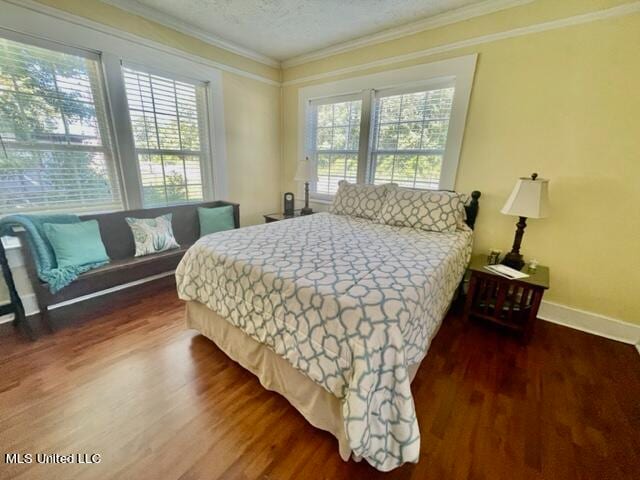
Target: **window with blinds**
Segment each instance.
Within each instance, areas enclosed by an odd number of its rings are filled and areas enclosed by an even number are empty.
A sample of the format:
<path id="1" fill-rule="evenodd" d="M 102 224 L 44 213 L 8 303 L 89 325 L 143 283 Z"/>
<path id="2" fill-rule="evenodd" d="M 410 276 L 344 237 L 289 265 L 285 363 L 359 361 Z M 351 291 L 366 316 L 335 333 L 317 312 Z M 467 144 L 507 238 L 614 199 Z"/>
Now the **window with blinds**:
<path id="1" fill-rule="evenodd" d="M 317 182 L 312 187 L 316 193 L 330 195 L 335 194 L 340 180 L 355 182 L 357 177 L 361 114 L 361 108 L 362 102 L 359 97 L 351 98 L 340 97 L 339 99 L 311 102 L 310 116 L 309 120 L 312 126 L 309 152 L 317 167 Z"/>
<path id="2" fill-rule="evenodd" d="M 131 122 L 143 193 L 144 206 L 166 205 L 203 200 L 203 162 L 207 157 L 205 126 L 206 97 L 205 84 L 192 84 L 124 66 L 123 72 Z"/>
<path id="3" fill-rule="evenodd" d="M 370 183 L 375 184 L 394 183 L 404 187 L 419 189 L 451 188 L 451 163 L 447 163 L 448 158 L 457 163 L 456 153 L 447 152 L 447 142 L 455 94 L 454 82 L 449 79 L 404 87 L 395 87 L 381 90 L 367 89 L 352 94 L 307 100 L 304 135 L 305 147 L 304 156 L 308 155 L 315 163 L 318 181 L 310 185 L 312 193 L 318 200 L 327 200 L 336 193 L 339 181 L 343 179 L 353 183 Z"/>
<path id="4" fill-rule="evenodd" d="M 446 143 L 454 91 L 453 87 L 440 89 L 397 94 L 376 93 L 374 108 L 373 137 L 371 152 L 371 177 L 376 184 L 393 182 L 401 186 L 420 189 L 438 189 L 439 185 Z"/>
<path id="5" fill-rule="evenodd" d="M 23 212 L 67 210 L 112 210 L 122 208 L 120 189 L 107 118 L 104 91 L 99 72 L 99 57 L 90 55 L 65 53 L 0 38 L 0 214 Z"/>

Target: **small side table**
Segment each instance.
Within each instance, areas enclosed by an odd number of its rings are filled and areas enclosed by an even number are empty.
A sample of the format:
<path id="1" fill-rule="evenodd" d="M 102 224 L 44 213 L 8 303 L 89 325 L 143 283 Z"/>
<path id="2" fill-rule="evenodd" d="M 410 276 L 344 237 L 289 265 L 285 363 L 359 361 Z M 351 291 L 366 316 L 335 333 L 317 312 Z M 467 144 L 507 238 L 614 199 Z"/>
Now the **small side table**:
<path id="1" fill-rule="evenodd" d="M 530 276 L 519 280 L 514 280 L 492 273 L 484 268 L 487 264 L 487 255 L 477 255 L 472 258 L 468 269 L 470 273 L 469 287 L 466 299 L 464 313 L 465 319 L 476 317 L 499 325 L 519 334 L 525 343 L 530 338 L 544 292 L 549 288 L 550 271 L 548 267 L 538 265 L 534 272 L 528 271 L 528 264 L 521 270 Z"/>
<path id="2" fill-rule="evenodd" d="M 265 221 L 265 223 L 269 223 L 277 221 L 289 219 L 298 217 L 302 216 L 300 210 L 295 210 L 293 215 L 286 215 L 283 213 L 273 213 L 264 215 Z"/>

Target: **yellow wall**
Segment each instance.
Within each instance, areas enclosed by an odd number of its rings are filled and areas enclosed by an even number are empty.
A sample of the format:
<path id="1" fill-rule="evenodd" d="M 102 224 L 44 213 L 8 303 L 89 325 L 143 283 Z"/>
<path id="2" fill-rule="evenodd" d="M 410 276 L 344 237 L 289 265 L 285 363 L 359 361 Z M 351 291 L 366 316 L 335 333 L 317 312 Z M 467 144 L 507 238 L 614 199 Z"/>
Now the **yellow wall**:
<path id="1" fill-rule="evenodd" d="M 277 210 L 279 205 L 280 157 L 280 87 L 232 73 L 223 72 L 223 88 L 225 115 L 227 162 L 229 194 L 227 199 L 241 203 L 241 220 L 243 225 L 263 222 L 263 213 Z M 268 66 L 213 46 L 158 24 L 96 0 L 39 0 L 44 4 L 179 49 L 189 53 L 276 81 L 280 80 L 280 69 Z"/>
<path id="2" fill-rule="evenodd" d="M 297 154 L 297 94 L 300 86 L 479 52 L 478 62 L 456 184 L 459 191 L 482 190 L 481 211 L 476 230 L 475 250 L 482 253 L 493 247 L 508 250 L 512 242 L 516 219 L 498 213 L 517 178 L 535 171 L 550 179 L 552 215 L 547 219 L 529 221 L 522 253 L 552 267 L 552 287 L 544 299 L 640 324 L 640 109 L 640 14 L 633 14 L 484 44 L 368 70 L 285 87 L 283 95 L 283 190 L 291 189 Z M 283 71 L 283 79 L 287 81 L 496 32 L 619 5 L 625 1 L 539 0 L 531 4 L 290 68 Z"/>
<path id="3" fill-rule="evenodd" d="M 243 226 L 264 222 L 263 214 L 278 211 L 280 203 L 280 150 L 281 146 L 280 125 L 280 88 L 225 72 L 223 79 L 225 106 L 225 116 L 228 180 L 229 178 L 229 200 L 240 203 Z"/>

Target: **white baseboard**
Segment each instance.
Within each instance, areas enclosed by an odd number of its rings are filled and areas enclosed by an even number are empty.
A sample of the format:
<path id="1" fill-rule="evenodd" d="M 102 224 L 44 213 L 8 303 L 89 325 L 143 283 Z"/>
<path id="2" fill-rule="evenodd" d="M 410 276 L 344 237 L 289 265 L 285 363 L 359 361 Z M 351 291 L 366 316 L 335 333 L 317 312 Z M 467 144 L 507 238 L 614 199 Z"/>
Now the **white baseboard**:
<path id="1" fill-rule="evenodd" d="M 625 322 L 614 318 L 591 312 L 586 311 L 547 301 L 543 301 L 539 309 L 538 318 L 547 321 L 596 335 L 636 346 L 640 353 L 640 325 Z"/>
<path id="2" fill-rule="evenodd" d="M 169 271 L 139 280 L 120 285 L 98 292 L 80 297 L 53 305 L 49 307 L 51 310 L 76 303 L 82 301 L 115 292 L 120 290 L 152 281 L 174 274 L 176 271 Z M 21 297 L 25 311 L 26 316 L 30 316 L 39 313 L 39 310 L 34 292 Z M 0 317 L 0 324 L 9 322 L 13 320 L 14 314 L 10 314 Z"/>

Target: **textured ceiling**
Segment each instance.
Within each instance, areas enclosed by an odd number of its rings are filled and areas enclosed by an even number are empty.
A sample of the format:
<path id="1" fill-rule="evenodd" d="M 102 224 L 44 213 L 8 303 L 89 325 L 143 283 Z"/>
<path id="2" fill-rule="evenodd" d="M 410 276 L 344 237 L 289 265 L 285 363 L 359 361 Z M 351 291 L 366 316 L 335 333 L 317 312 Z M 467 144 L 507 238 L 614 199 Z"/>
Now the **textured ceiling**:
<path id="1" fill-rule="evenodd" d="M 183 27 L 193 27 L 203 33 L 219 38 L 278 60 L 282 60 L 387 29 L 432 16 L 467 5 L 483 3 L 483 0 L 104 0 L 128 9 L 135 9 L 140 13 L 153 13 L 171 18 L 181 23 Z"/>

